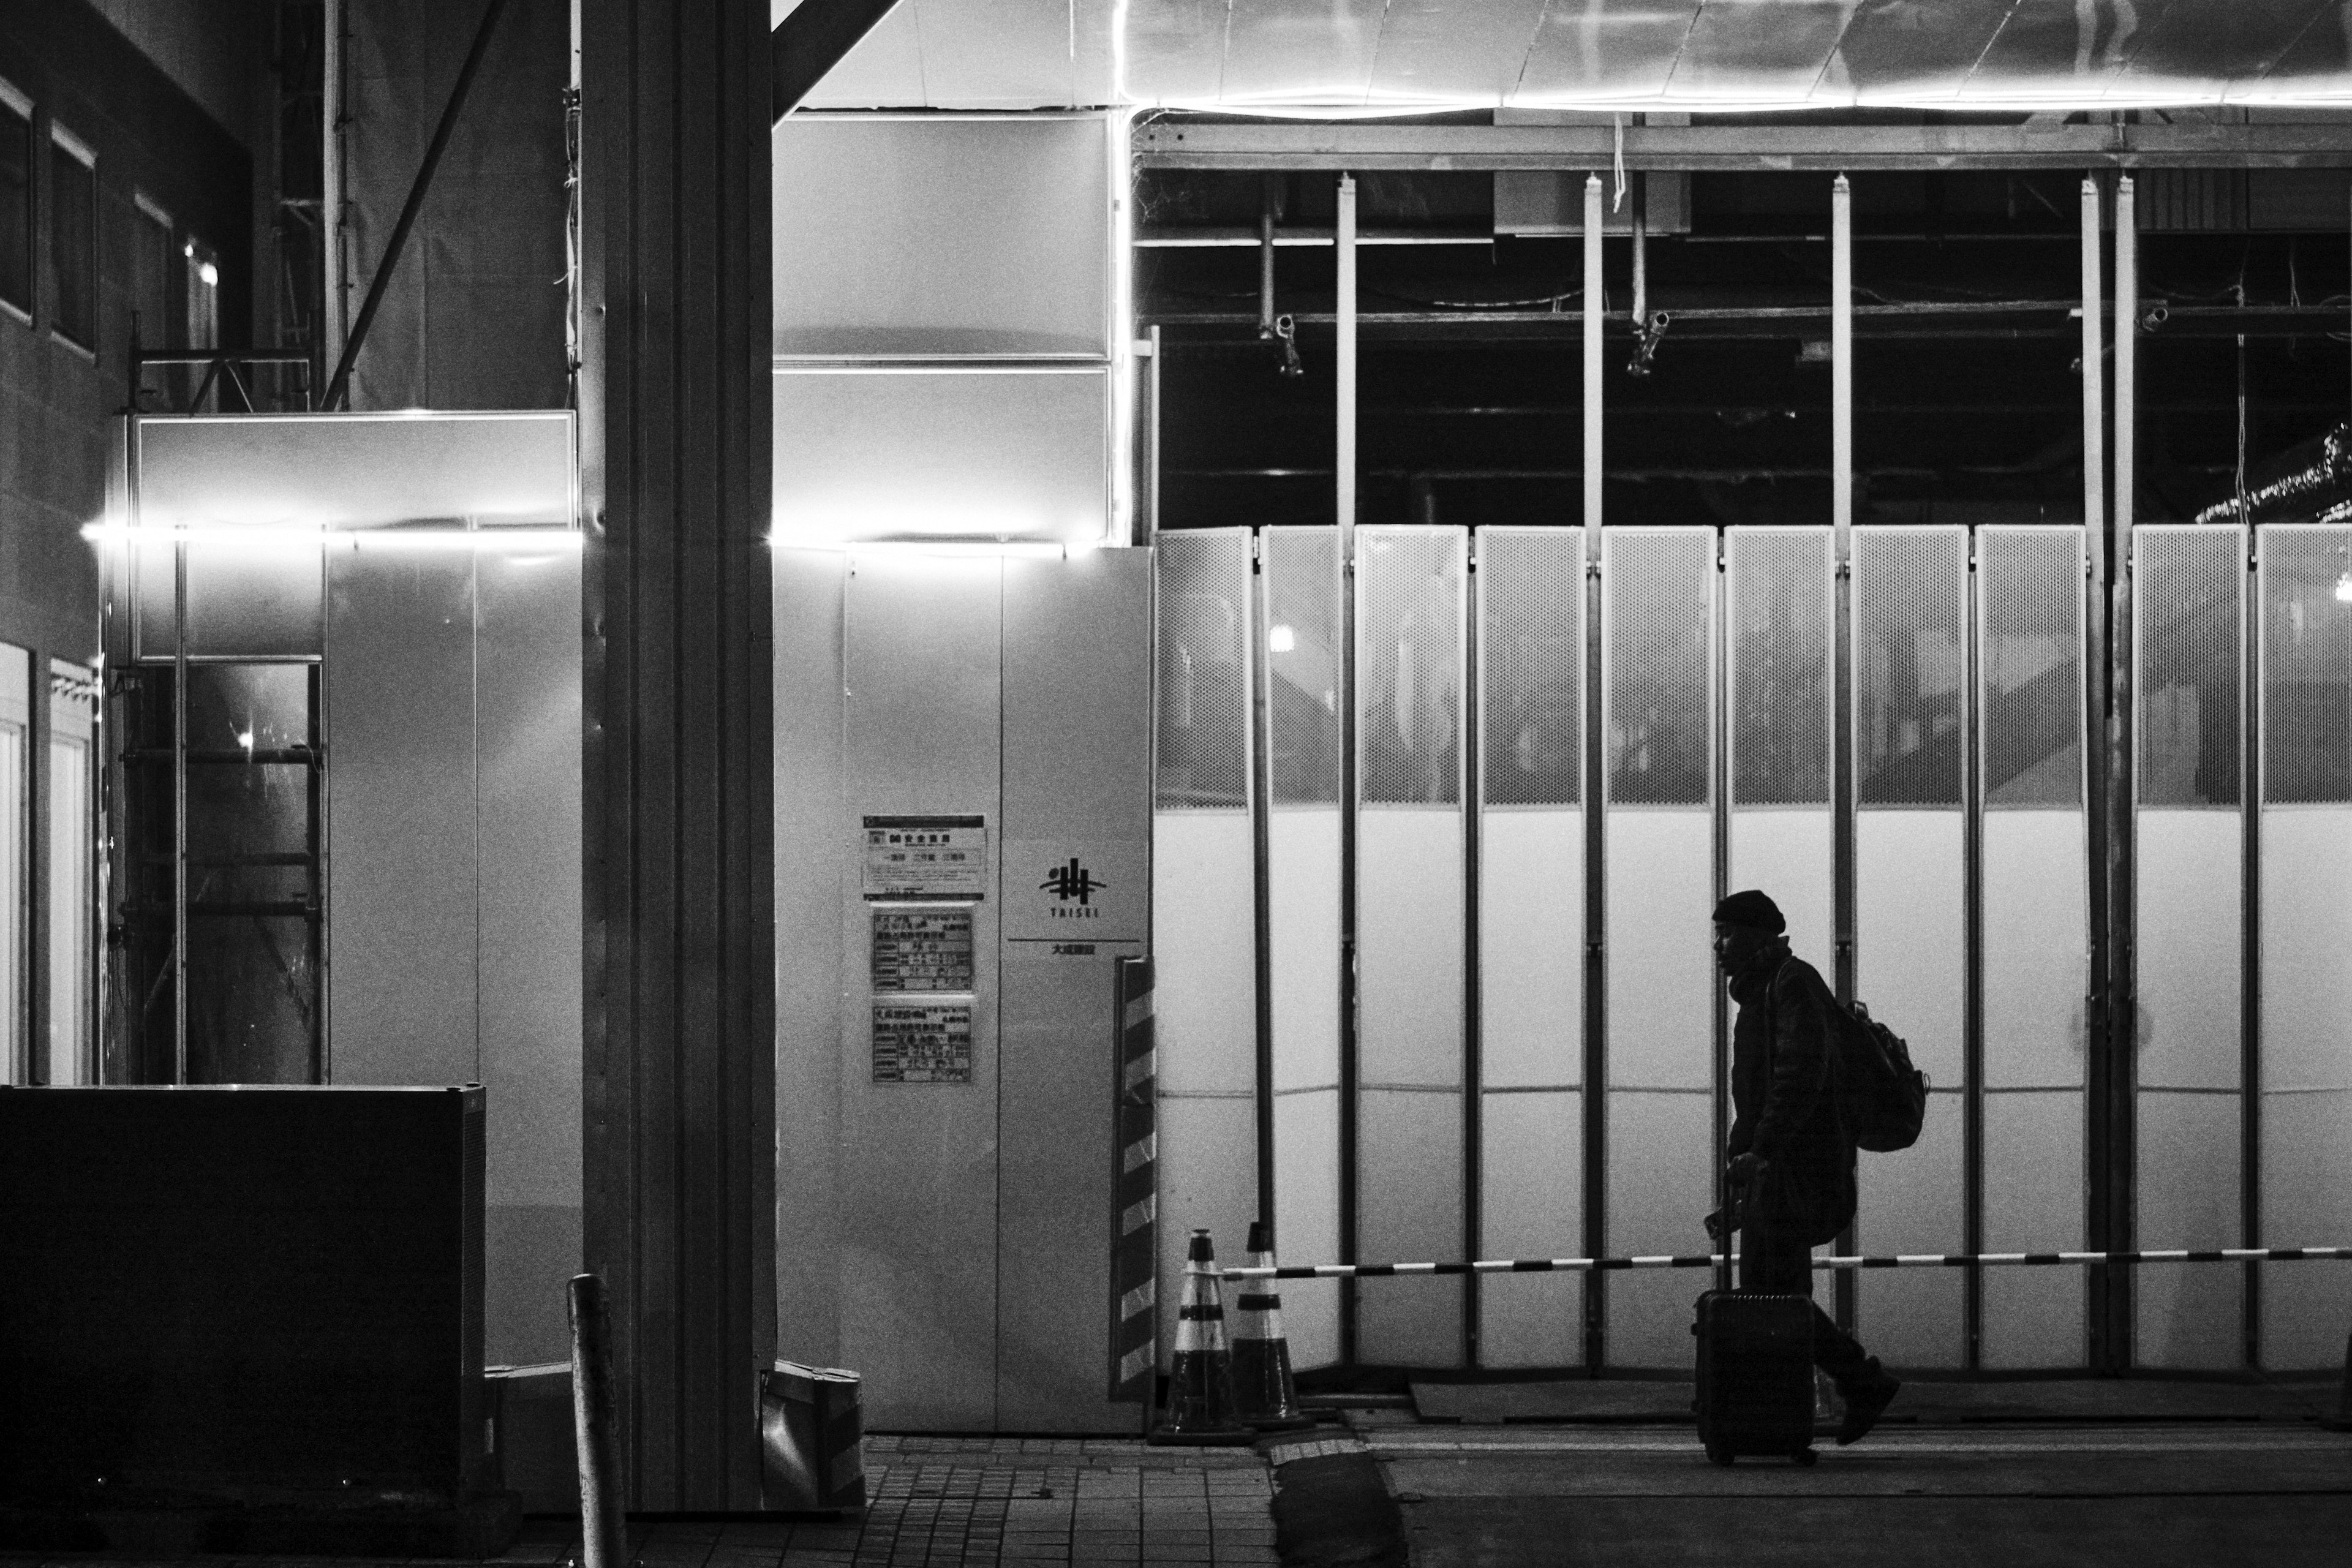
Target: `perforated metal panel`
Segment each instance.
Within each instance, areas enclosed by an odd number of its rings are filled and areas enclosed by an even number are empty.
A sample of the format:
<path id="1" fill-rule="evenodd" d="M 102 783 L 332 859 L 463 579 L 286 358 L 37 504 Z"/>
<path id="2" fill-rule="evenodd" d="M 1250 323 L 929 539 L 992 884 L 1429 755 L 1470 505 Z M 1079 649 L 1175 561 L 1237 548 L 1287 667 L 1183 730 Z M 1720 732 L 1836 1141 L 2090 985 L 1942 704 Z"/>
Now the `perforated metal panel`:
<path id="1" fill-rule="evenodd" d="M 1249 684 L 1249 539 L 1245 530 L 1161 534 L 1158 547 L 1158 742 L 1154 794 L 1159 810 L 1247 809 L 1250 765 Z"/>
<path id="2" fill-rule="evenodd" d="M 1731 800 L 1740 805 L 1827 804 L 1830 799 L 1831 737 L 1831 531 L 1813 527 L 1766 529 L 1742 527 L 1727 530 L 1727 588 L 1731 645 Z"/>
<path id="3" fill-rule="evenodd" d="M 1335 528 L 1265 528 L 1261 537 L 1261 581 L 1265 596 L 1272 800 L 1277 805 L 1337 803 L 1339 792 L 1341 737 L 1339 709 L 1340 632 L 1340 607 Z"/>
<path id="4" fill-rule="evenodd" d="M 2259 550 L 2262 619 L 2263 800 L 2273 805 L 2352 802 L 2352 525 L 2290 525 L 2262 528 Z"/>
<path id="5" fill-rule="evenodd" d="M 1467 534 L 1458 530 L 1416 527 L 1370 527 L 1358 531 L 1358 658 L 1360 795 L 1365 805 L 1457 804 L 1461 799 Z"/>
<path id="6" fill-rule="evenodd" d="M 1853 717 L 1857 804 L 1863 806 L 1958 806 L 1962 803 L 1965 655 L 1962 637 L 1967 535 L 1958 528 L 1930 526 L 1857 528 L 1853 538 Z"/>
<path id="7" fill-rule="evenodd" d="M 1711 529 L 1612 529 L 1603 536 L 1603 643 L 1607 783 L 1610 800 L 1622 805 L 1705 805 L 1711 799 L 1710 645 L 1714 537 Z"/>
<path id="8" fill-rule="evenodd" d="M 1580 802 L 1583 758 L 1584 618 L 1583 537 L 1578 530 L 1486 529 L 1479 533 L 1479 596 L 1483 801 L 1493 805 L 1562 805 Z"/>
<path id="9" fill-rule="evenodd" d="M 1983 527 L 1979 535 L 1983 797 L 1986 807 L 2080 805 L 2083 796 L 2084 539 L 2076 527 Z"/>
<path id="10" fill-rule="evenodd" d="M 2241 800 L 2245 536 L 2236 528 L 2146 524 L 2135 531 L 2133 565 L 2136 676 L 2133 704 L 2137 731 L 2137 797 L 2143 806 L 2236 806 Z"/>

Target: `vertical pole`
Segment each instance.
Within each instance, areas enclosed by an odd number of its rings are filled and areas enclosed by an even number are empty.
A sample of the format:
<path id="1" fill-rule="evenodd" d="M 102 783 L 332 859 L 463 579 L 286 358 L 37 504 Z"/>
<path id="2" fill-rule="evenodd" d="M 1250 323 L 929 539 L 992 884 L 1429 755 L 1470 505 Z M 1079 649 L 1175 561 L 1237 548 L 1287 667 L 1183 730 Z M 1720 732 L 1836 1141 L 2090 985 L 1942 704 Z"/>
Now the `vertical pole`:
<path id="1" fill-rule="evenodd" d="M 1832 393 L 1832 869 L 1833 984 L 1841 1000 L 1852 1002 L 1856 985 L 1856 930 L 1851 732 L 1850 650 L 1853 492 L 1853 351 L 1852 195 L 1849 178 L 1840 174 L 1832 186 L 1831 289 Z M 1835 1314 L 1841 1327 L 1853 1327 L 1857 1285 L 1851 1270 L 1839 1270 L 1834 1289 Z M 1840 1251 L 1851 1253 L 1858 1247 L 1852 1225 L 1839 1240 Z"/>
<path id="2" fill-rule="evenodd" d="M 1464 539 L 1464 576 L 1456 591 L 1461 635 L 1459 662 L 1463 684 L 1459 710 L 1463 716 L 1457 771 L 1462 828 L 1464 935 L 1463 949 L 1463 1257 L 1482 1256 L 1483 1205 L 1482 945 L 1484 740 L 1483 684 L 1484 646 L 1483 594 L 1475 532 Z M 1475 1369 L 1481 1364 L 1480 1317 L 1481 1280 L 1475 1274 L 1463 1279 L 1463 1365 Z M 1427 492 L 1423 521 L 1435 525 L 1436 510 L 1433 490 Z"/>
<path id="3" fill-rule="evenodd" d="M 2133 595 L 2136 440 L 2137 226 L 2135 181 L 2126 174 L 2117 182 L 2114 210 L 2114 391 L 2111 489 L 2109 658 L 2110 700 L 2106 736 L 2106 839 L 2109 1024 L 2106 1055 L 2110 1079 L 2105 1108 L 2108 1128 L 2108 1236 L 2092 1245 L 2123 1250 L 2136 1247 L 2136 935 L 2133 708 L 2137 641 Z M 2127 1268 L 2109 1271 L 2108 1330 L 2112 1371 L 2126 1371 L 2132 1358 L 2134 1274 Z"/>
<path id="4" fill-rule="evenodd" d="M 188 538 L 183 532 L 173 541 L 173 671 L 172 782 L 173 805 L 173 1084 L 188 1083 L 188 1014 L 187 998 L 189 880 L 188 876 L 189 807 L 187 770 L 188 759 Z"/>
<path id="5" fill-rule="evenodd" d="M 1606 761 L 1602 732 L 1601 597 L 1603 476 L 1603 318 L 1605 310 L 1602 187 L 1598 173 L 1586 181 L 1582 217 L 1581 370 L 1581 515 L 1586 555 L 1586 788 L 1583 792 L 1586 861 L 1583 1114 L 1585 1253 L 1597 1258 L 1605 1252 L 1605 960 L 1604 934 L 1605 841 L 1603 812 Z M 1598 1271 L 1587 1271 L 1583 1280 L 1584 1353 L 1588 1374 L 1599 1376 L 1604 1352 L 1604 1286 Z"/>
<path id="6" fill-rule="evenodd" d="M 2088 860 L 2082 869 L 2087 884 L 2089 938 L 2085 1037 L 2091 1043 L 2085 1082 L 2086 1191 L 2084 1218 L 2088 1245 L 2098 1249 L 2109 1246 L 2106 1170 L 2110 1129 L 2105 1100 L 2110 1083 L 2108 982 L 2111 946 L 2106 844 L 2113 828 L 2105 797 L 2109 771 L 2104 742 L 2108 732 L 2108 616 L 2109 559 L 2107 527 L 2102 191 L 2095 177 L 2085 175 L 2079 186 L 2080 321 L 2083 513 L 2087 571 L 2084 586 L 2086 629 L 2083 681 L 2084 776 Z M 2086 1280 L 2091 1364 L 2095 1371 L 2111 1371 L 2113 1346 L 2107 1312 L 2113 1270 L 2095 1265 Z"/>
<path id="7" fill-rule="evenodd" d="M 1335 353 L 1335 458 L 1336 566 L 1340 650 L 1335 683 L 1340 721 L 1340 1050 L 1339 1226 L 1342 1261 L 1357 1259 L 1357 829 L 1358 792 L 1356 689 L 1357 647 L 1355 522 L 1357 510 L 1357 185 L 1351 174 L 1341 173 L 1337 186 Z M 1357 1283 L 1351 1279 L 1341 1285 L 1341 1362 L 1357 1360 Z"/>
<path id="8" fill-rule="evenodd" d="M 1271 341 L 1275 335 L 1276 304 L 1276 267 L 1275 231 L 1279 175 L 1269 173 L 1261 175 L 1261 208 L 1259 226 L 1260 262 L 1259 267 L 1259 311 L 1258 334 L 1261 340 Z"/>
<path id="9" fill-rule="evenodd" d="M 623 1481 L 618 1472 L 617 1406 L 614 1373 L 610 1321 L 604 1283 L 595 1274 L 582 1274 L 570 1280 L 569 1296 L 574 1435 L 581 1494 L 582 1568 L 617 1568 L 628 1560 Z"/>
<path id="10" fill-rule="evenodd" d="M 1145 434 L 1144 518 L 1138 542 L 1151 545 L 1161 527 L 1160 482 L 1163 410 L 1162 396 L 1162 343 L 1160 324 L 1155 323 L 1149 329 L 1149 363 L 1146 384 L 1148 408 Z"/>
<path id="11" fill-rule="evenodd" d="M 1253 531 L 1249 540 L 1251 552 L 1245 669 L 1252 699 L 1248 743 L 1249 813 L 1253 842 L 1254 980 L 1255 984 L 1255 1215 L 1276 1245 L 1276 1141 L 1271 938 L 1270 817 L 1273 806 L 1271 724 L 1272 652 L 1268 632 L 1272 620 L 1265 533 Z"/>

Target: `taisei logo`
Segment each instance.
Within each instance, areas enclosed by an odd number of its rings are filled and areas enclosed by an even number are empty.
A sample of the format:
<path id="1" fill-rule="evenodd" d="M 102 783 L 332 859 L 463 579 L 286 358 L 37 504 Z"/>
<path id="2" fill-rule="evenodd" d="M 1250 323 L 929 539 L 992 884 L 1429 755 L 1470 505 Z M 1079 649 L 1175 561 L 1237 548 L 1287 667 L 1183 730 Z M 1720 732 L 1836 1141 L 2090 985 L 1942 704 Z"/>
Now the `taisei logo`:
<path id="1" fill-rule="evenodd" d="M 1107 884 L 1094 878 L 1075 855 L 1066 863 L 1054 867 L 1045 880 L 1039 884 L 1040 889 L 1049 892 L 1060 906 L 1051 911 L 1056 919 L 1098 919 L 1100 911 L 1091 905 L 1090 894 L 1107 889 Z"/>

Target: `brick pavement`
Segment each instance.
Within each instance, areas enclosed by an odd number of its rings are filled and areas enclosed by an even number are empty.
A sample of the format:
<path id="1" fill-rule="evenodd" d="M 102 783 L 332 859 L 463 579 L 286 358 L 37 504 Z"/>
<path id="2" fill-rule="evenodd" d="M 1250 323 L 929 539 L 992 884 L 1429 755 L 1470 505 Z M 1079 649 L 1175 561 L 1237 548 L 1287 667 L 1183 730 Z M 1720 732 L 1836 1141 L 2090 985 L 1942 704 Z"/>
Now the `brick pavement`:
<path id="1" fill-rule="evenodd" d="M 640 1521 L 632 1526 L 633 1562 L 650 1568 L 989 1568 L 1000 1564 L 1067 1565 L 1071 1568 L 1272 1568 L 1276 1562 L 1267 1460 L 1248 1449 L 1152 1448 L 1134 1439 L 982 1438 L 869 1436 L 864 1443 L 869 1506 L 862 1517 L 833 1521 L 734 1520 Z M 527 1521 L 522 1542 L 497 1562 L 503 1568 L 563 1568 L 577 1562 L 577 1530 L 572 1521 Z M 142 1563 L 138 1568 L 394 1568 L 350 1559 L 326 1563 L 291 1558 L 194 1556 Z M 121 1560 L 0 1553 L 0 1568 L 129 1568 Z"/>

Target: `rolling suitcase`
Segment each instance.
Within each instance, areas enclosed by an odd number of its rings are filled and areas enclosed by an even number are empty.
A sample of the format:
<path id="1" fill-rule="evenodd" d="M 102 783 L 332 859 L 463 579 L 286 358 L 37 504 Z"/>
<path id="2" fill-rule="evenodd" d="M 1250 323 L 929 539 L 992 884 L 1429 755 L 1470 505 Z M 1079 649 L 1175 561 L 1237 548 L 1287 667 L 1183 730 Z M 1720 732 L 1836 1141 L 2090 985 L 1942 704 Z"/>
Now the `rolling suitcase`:
<path id="1" fill-rule="evenodd" d="M 1815 1387 L 1812 1364 L 1812 1301 L 1794 1294 L 1747 1294 L 1710 1289 L 1696 1300 L 1696 1429 L 1710 1461 L 1727 1466 L 1738 1456 L 1783 1456 L 1803 1466 L 1812 1464 Z"/>

